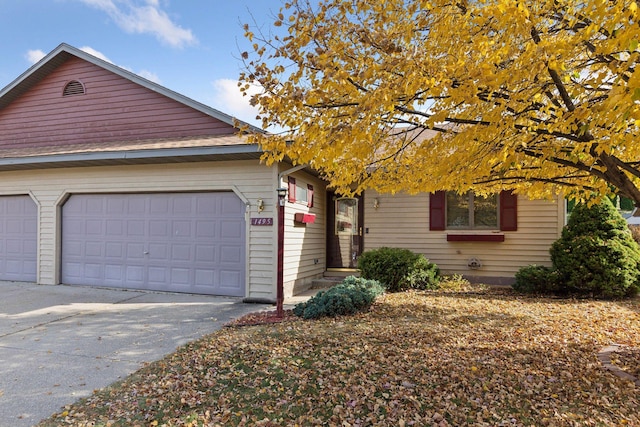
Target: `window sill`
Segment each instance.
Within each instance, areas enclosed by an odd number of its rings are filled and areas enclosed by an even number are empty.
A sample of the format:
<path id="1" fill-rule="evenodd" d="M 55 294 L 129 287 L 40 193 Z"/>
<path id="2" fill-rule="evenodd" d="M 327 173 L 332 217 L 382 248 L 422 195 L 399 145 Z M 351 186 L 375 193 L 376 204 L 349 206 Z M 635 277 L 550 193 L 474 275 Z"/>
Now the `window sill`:
<path id="1" fill-rule="evenodd" d="M 447 241 L 452 242 L 504 242 L 505 238 L 504 233 L 447 233 Z"/>

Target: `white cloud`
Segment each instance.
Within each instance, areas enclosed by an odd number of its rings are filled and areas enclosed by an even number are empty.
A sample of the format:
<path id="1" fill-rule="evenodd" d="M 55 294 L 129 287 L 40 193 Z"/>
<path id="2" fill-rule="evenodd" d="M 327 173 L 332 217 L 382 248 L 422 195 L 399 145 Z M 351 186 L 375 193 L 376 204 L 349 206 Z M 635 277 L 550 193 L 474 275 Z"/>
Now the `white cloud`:
<path id="1" fill-rule="evenodd" d="M 166 12 L 162 10 L 158 0 L 145 0 L 141 2 L 140 0 L 79 0 L 88 5 L 99 9 L 107 13 L 115 23 L 125 31 L 129 33 L 152 34 L 161 41 L 173 47 L 181 48 L 187 45 L 196 43 L 196 38 L 189 29 L 185 29 L 174 23 Z"/>
<path id="2" fill-rule="evenodd" d="M 115 64 L 108 57 L 99 51 L 96 50 L 88 46 L 84 46 L 79 49 L 91 55 L 103 60 L 112 64 Z"/>
<path id="3" fill-rule="evenodd" d="M 160 84 L 161 84 L 161 80 L 158 76 L 158 75 L 150 71 L 146 70 L 142 70 L 136 74 L 140 76 L 155 83 Z"/>
<path id="4" fill-rule="evenodd" d="M 101 52 L 89 46 L 84 46 L 79 49 L 87 53 L 111 64 L 116 65 L 126 70 L 134 73 L 146 79 L 158 84 L 161 84 L 161 80 L 157 74 L 147 70 L 143 70 L 136 72 L 127 67 L 118 65 L 116 64 L 105 55 Z M 32 64 L 36 63 L 46 55 L 42 50 L 37 49 L 33 50 L 29 50 L 25 55 L 25 58 Z"/>
<path id="5" fill-rule="evenodd" d="M 220 79 L 213 82 L 214 94 L 213 103 L 214 107 L 225 113 L 236 117 L 239 119 L 249 123 L 260 125 L 255 119 L 259 112 L 258 108 L 250 105 L 250 98 L 252 94 L 258 93 L 260 89 L 256 86 L 251 88 L 247 96 L 243 96 L 239 89 L 237 80 L 227 79 Z"/>
<path id="6" fill-rule="evenodd" d="M 35 50 L 29 50 L 25 55 L 25 57 L 29 63 L 33 65 L 47 55 L 46 54 L 46 53 L 41 50 L 37 49 Z"/>

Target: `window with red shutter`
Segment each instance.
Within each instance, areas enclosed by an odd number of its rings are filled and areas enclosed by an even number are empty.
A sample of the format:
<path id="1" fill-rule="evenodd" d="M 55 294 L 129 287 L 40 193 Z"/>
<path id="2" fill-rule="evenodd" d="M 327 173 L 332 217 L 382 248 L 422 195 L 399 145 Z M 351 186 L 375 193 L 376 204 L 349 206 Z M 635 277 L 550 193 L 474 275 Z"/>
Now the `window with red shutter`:
<path id="1" fill-rule="evenodd" d="M 314 201 L 314 190 L 313 185 L 309 184 L 307 186 L 307 204 L 309 208 L 313 207 Z"/>
<path id="2" fill-rule="evenodd" d="M 430 194 L 430 230 L 445 230 L 446 226 L 446 191 L 438 191 Z"/>
<path id="3" fill-rule="evenodd" d="M 288 178 L 288 201 L 292 203 L 296 202 L 296 179 L 290 176 Z"/>
<path id="4" fill-rule="evenodd" d="M 500 201 L 499 205 L 500 213 L 500 231 L 517 231 L 518 228 L 517 223 L 517 196 L 510 191 L 502 191 L 500 194 Z"/>
<path id="5" fill-rule="evenodd" d="M 517 196 L 510 191 L 502 191 L 498 197 L 484 197 L 476 196 L 472 193 L 460 195 L 443 191 L 439 191 L 430 194 L 430 230 L 466 230 L 483 230 L 517 231 Z"/>

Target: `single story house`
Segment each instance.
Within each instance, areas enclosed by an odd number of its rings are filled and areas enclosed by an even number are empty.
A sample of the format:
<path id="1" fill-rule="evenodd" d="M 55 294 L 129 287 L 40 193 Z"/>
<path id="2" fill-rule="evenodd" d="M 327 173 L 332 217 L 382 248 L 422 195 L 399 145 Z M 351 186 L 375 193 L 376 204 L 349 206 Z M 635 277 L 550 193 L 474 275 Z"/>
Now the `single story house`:
<path id="1" fill-rule="evenodd" d="M 536 201 L 504 194 L 490 201 L 439 193 L 411 196 L 368 193 L 353 199 L 338 196 L 329 190 L 326 183 L 310 169 L 283 163 L 267 166 L 260 161 L 260 148 L 247 142 L 232 117 L 63 43 L 0 91 L 0 280 L 125 288 L 235 296 L 259 300 L 273 300 L 276 295 L 279 202 L 277 188 L 287 188 L 283 229 L 284 268 L 282 272 L 285 297 L 309 286 L 311 281 L 333 271 L 352 271 L 361 251 L 382 246 L 399 246 L 423 253 L 446 273 L 458 273 L 498 281 L 509 281 L 520 266 L 532 263 L 549 264 L 548 247 L 558 237 L 565 218 L 563 202 Z"/>

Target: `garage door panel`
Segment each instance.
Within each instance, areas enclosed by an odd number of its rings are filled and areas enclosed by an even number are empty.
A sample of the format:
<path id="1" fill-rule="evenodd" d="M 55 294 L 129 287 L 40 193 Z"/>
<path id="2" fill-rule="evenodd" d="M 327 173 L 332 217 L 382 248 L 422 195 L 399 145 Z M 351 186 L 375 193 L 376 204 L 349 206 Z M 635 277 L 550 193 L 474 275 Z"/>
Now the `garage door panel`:
<path id="1" fill-rule="evenodd" d="M 238 221 L 221 221 L 220 226 L 221 224 L 221 231 L 220 236 L 224 239 L 230 239 L 235 240 L 239 238 L 244 232 L 244 224 Z"/>
<path id="2" fill-rule="evenodd" d="M 0 254 L 2 258 L 0 262 L 0 280 L 36 282 L 37 271 L 37 207 L 34 201 L 27 195 L 17 196 L 0 196 Z"/>
<path id="3" fill-rule="evenodd" d="M 67 213 L 67 204 L 63 207 L 62 248 L 62 282 L 72 284 L 87 284 L 181 292 L 243 296 L 245 287 L 245 206 L 234 193 L 212 193 L 183 193 L 103 195 L 73 195 L 67 202 L 71 208 Z M 67 274 L 66 270 L 75 262 L 81 264 L 95 261 L 98 246 L 103 250 L 103 261 L 102 278 L 92 279 L 95 283 L 87 283 L 83 278 L 84 272 Z M 96 229 L 105 231 L 97 234 L 73 226 L 73 222 L 90 220 L 102 222 Z M 96 247 L 79 249 L 76 244 L 78 240 L 90 241 Z M 88 206 L 102 206 L 102 213 L 97 211 L 85 212 Z"/>
<path id="4" fill-rule="evenodd" d="M 206 220 L 202 220 L 200 221 L 196 221 L 196 235 L 205 238 L 216 238 L 216 224 L 214 221 Z"/>
<path id="5" fill-rule="evenodd" d="M 116 283 L 122 283 L 124 277 L 123 272 L 124 274 L 124 269 L 122 265 L 118 265 L 106 264 L 105 267 L 105 280 L 112 285 Z"/>
<path id="6" fill-rule="evenodd" d="M 134 236 L 143 237 L 145 234 L 145 227 L 146 225 L 144 220 L 129 220 L 127 223 L 127 236 Z"/>
<path id="7" fill-rule="evenodd" d="M 166 221 L 156 220 L 152 220 L 149 224 L 149 233 L 151 238 L 167 238 L 169 235 L 169 229 L 168 225 Z"/>
<path id="8" fill-rule="evenodd" d="M 220 252 L 221 256 L 220 261 L 224 263 L 230 263 L 235 264 L 241 261 L 243 251 L 242 248 L 238 247 L 224 246 L 220 246 Z"/>
<path id="9" fill-rule="evenodd" d="M 167 199 L 155 198 L 150 201 L 150 214 L 160 214 L 162 217 L 170 212 L 169 205 L 169 200 Z"/>
<path id="10" fill-rule="evenodd" d="M 90 257 L 103 257 L 103 248 L 104 244 L 100 242 L 88 242 L 85 246 L 85 254 Z"/>
<path id="11" fill-rule="evenodd" d="M 121 196 L 126 198 L 127 213 L 132 214 L 144 214 L 147 209 L 147 200 L 143 198 L 133 198 L 125 196 Z"/>
<path id="12" fill-rule="evenodd" d="M 120 242 L 105 242 L 105 258 L 112 258 L 121 259 L 124 253 L 123 244 Z"/>
<path id="13" fill-rule="evenodd" d="M 169 260 L 169 249 L 167 243 L 150 243 L 149 246 L 148 257 L 150 260 L 163 262 Z"/>
<path id="14" fill-rule="evenodd" d="M 124 225 L 122 220 L 107 219 L 105 223 L 106 225 L 105 231 L 107 236 L 114 237 L 119 237 L 123 235 L 124 229 Z"/>
<path id="15" fill-rule="evenodd" d="M 189 239 L 196 236 L 192 236 L 191 227 L 191 223 L 192 222 L 188 221 L 177 220 L 172 222 L 172 236 L 177 239 Z"/>
<path id="16" fill-rule="evenodd" d="M 85 233 L 89 235 L 101 236 L 104 235 L 103 224 L 103 222 L 97 219 L 88 219 L 85 223 Z"/>
<path id="17" fill-rule="evenodd" d="M 195 262 L 209 263 L 213 264 L 216 260 L 215 256 L 216 252 L 215 250 L 215 246 L 211 245 L 197 245 L 196 247 Z"/>
<path id="18" fill-rule="evenodd" d="M 144 281 L 144 272 L 142 266 L 126 266 L 126 282 L 122 285 L 134 285 L 131 287 L 143 287 Z"/>

